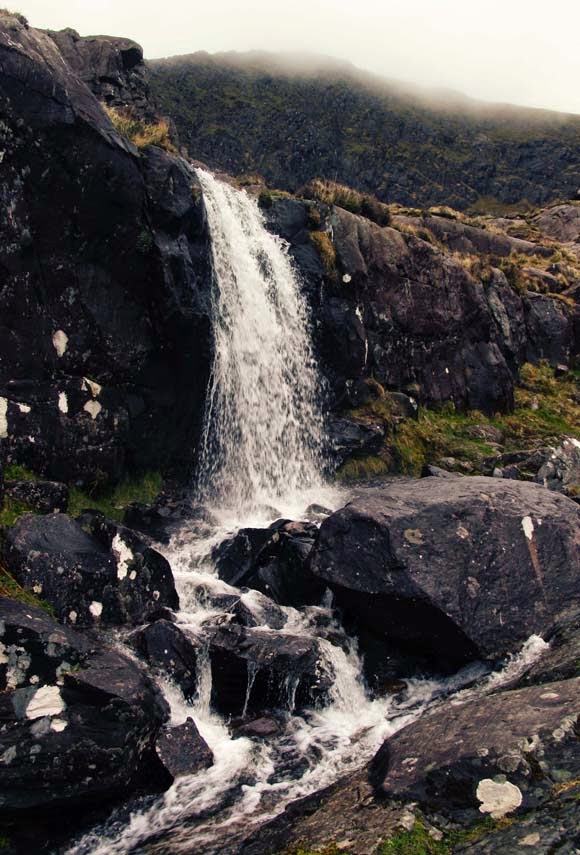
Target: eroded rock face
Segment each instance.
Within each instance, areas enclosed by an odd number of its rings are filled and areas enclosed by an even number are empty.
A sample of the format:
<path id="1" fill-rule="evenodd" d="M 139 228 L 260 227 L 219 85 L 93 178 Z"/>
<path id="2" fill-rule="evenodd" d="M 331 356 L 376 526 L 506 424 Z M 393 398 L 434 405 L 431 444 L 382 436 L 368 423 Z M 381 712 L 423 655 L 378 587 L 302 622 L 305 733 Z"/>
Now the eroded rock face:
<path id="1" fill-rule="evenodd" d="M 149 547 L 131 531 L 108 521 L 100 514 L 90 515 L 84 526 L 64 514 L 37 516 L 26 514 L 7 533 L 3 552 L 6 566 L 23 587 L 39 595 L 52 605 L 58 618 L 65 623 L 78 626 L 94 626 L 143 622 L 149 614 L 161 607 L 178 608 L 178 600 L 170 567 L 165 558 Z"/>
<path id="2" fill-rule="evenodd" d="M 578 749 L 580 702 L 580 678 L 480 698 L 468 703 L 439 710 L 406 727 L 385 743 L 371 763 L 370 776 L 373 785 L 390 797 L 418 800 L 447 814 L 475 820 L 483 814 L 498 819 L 522 809 L 533 807 L 552 793 L 553 785 L 577 778 L 580 771 L 580 756 Z"/>
<path id="3" fill-rule="evenodd" d="M 0 263 L 4 272 L 0 289 L 0 432 L 11 458 L 55 480 L 95 483 L 117 478 L 136 465 L 153 469 L 172 464 L 186 472 L 190 464 L 203 408 L 211 351 L 207 299 L 210 280 L 206 228 L 195 173 L 184 160 L 154 147 L 140 151 L 118 134 L 88 84 L 103 98 L 113 88 L 121 100 L 136 76 L 143 76 L 140 51 L 134 43 L 111 39 L 80 39 L 73 33 L 49 34 L 25 26 L 15 18 L 3 16 L 0 22 L 0 148 L 3 153 L 0 205 L 11 214 L 0 221 Z"/>
<path id="4" fill-rule="evenodd" d="M 161 726 L 168 719 L 168 706 L 147 674 L 117 651 L 58 624 L 41 610 L 2 598 L 0 602 L 0 688 L 1 692 L 0 763 L 1 770 L 0 813 L 9 822 L 30 822 L 30 810 L 46 809 L 53 805 L 65 806 L 92 805 L 128 791 L 136 786 L 154 787 L 159 764 L 154 754 L 154 744 Z"/>
<path id="5" fill-rule="evenodd" d="M 330 586 L 346 616 L 377 635 L 430 656 L 435 663 L 451 664 L 475 658 L 495 659 L 517 649 L 532 633 L 543 634 L 563 608 L 580 602 L 580 518 L 574 502 L 533 484 L 481 477 L 440 479 L 426 478 L 419 481 L 399 483 L 355 500 L 323 522 L 310 564 L 313 574 Z"/>

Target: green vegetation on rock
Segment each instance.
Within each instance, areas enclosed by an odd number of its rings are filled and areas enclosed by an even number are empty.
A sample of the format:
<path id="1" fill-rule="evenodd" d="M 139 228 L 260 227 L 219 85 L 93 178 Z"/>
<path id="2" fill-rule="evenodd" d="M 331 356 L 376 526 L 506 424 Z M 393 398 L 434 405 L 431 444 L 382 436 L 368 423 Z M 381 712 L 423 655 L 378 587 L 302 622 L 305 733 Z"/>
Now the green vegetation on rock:
<path id="1" fill-rule="evenodd" d="M 113 487 L 99 488 L 89 492 L 75 487 L 71 489 L 69 499 L 69 512 L 71 516 L 77 516 L 85 509 L 95 509 L 101 511 L 107 518 L 117 521 L 121 521 L 126 507 L 134 502 L 151 503 L 163 488 L 163 479 L 159 472 L 149 472 L 139 477 L 126 479 Z"/>
<path id="2" fill-rule="evenodd" d="M 155 123 L 147 123 L 138 117 L 130 108 L 124 109 L 119 109 L 103 104 L 104 109 L 116 130 L 121 134 L 125 136 L 138 148 L 144 148 L 151 145 L 160 147 L 171 152 L 177 152 L 171 140 L 169 124 L 164 118 Z"/>
<path id="3" fill-rule="evenodd" d="M 521 369 L 519 386 L 515 392 L 515 407 L 513 412 L 489 417 L 478 411 L 458 412 L 450 402 L 437 409 L 420 408 L 417 420 L 407 419 L 398 422 L 393 417 L 388 398 L 384 393 L 363 406 L 350 412 L 349 418 L 387 425 L 387 436 L 384 446 L 377 455 L 350 460 L 338 470 L 337 477 L 342 480 L 362 480 L 391 472 L 419 476 L 425 464 L 452 457 L 462 472 L 497 453 L 498 440 L 503 452 L 549 444 L 558 444 L 563 434 L 580 439 L 580 380 L 574 370 L 561 377 L 556 377 L 553 369 L 546 362 L 536 365 L 526 364 Z"/>
<path id="4" fill-rule="evenodd" d="M 0 562 L 0 596 L 8 598 L 27 605 L 40 608 L 50 615 L 54 614 L 52 606 L 30 592 L 21 587 Z"/>

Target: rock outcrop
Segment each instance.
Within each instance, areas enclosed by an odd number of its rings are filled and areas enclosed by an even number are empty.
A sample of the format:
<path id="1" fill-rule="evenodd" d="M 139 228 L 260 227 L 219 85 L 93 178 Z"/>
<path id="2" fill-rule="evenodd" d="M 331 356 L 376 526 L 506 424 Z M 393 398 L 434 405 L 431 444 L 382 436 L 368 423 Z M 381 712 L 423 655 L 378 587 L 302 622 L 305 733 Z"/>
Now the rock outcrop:
<path id="1" fill-rule="evenodd" d="M 104 99 L 112 86 L 123 101 L 136 76 L 143 79 L 140 50 L 132 43 L 111 39 L 78 39 L 74 33 L 50 34 L 27 27 L 16 16 L 0 18 L 0 147 L 2 154 L 0 241 L 0 435 L 11 458 L 57 480 L 102 484 L 135 468 L 190 467 L 206 389 L 211 347 L 207 301 L 209 282 L 206 228 L 195 173 L 183 159 L 153 146 L 139 150 L 117 132 L 87 83 Z"/>

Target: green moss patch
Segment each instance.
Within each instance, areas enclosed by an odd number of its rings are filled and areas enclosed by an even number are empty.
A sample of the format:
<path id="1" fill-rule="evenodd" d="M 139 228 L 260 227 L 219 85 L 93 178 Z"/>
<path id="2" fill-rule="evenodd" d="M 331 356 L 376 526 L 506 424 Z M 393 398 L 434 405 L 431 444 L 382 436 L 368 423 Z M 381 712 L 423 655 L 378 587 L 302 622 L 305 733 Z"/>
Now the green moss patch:
<path id="1" fill-rule="evenodd" d="M 54 612 L 50 605 L 30 592 L 21 587 L 0 562 L 0 596 L 8 598 L 27 605 L 40 608 L 52 616 Z"/>
<path id="2" fill-rule="evenodd" d="M 114 487 L 99 489 L 88 492 L 75 487 L 71 489 L 69 499 L 69 514 L 76 517 L 84 510 L 88 508 L 99 510 L 108 518 L 117 521 L 121 521 L 126 507 L 134 502 L 151 503 L 163 488 L 163 480 L 161 474 L 157 472 L 149 472 L 138 478 L 126 479 Z"/>

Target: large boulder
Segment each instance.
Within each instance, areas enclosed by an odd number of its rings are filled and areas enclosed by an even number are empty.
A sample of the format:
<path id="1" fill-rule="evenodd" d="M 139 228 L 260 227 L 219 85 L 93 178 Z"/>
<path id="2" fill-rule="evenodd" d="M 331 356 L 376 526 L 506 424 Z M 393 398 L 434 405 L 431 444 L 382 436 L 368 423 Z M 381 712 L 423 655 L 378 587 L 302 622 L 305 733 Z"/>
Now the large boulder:
<path id="1" fill-rule="evenodd" d="M 11 481 L 6 484 L 5 493 L 12 501 L 22 504 L 31 510 L 40 513 L 63 512 L 67 510 L 69 497 L 69 491 L 67 486 L 57 482 L 24 480 L 26 481 Z"/>
<path id="2" fill-rule="evenodd" d="M 540 468 L 536 477 L 537 482 L 551 489 L 565 492 L 570 491 L 571 495 L 576 490 L 580 489 L 580 441 L 573 437 L 564 437 L 560 446 L 550 449 L 549 457 Z"/>
<path id="3" fill-rule="evenodd" d="M 482 477 L 441 479 L 429 478 L 392 484 L 387 489 L 365 493 L 324 521 L 309 564 L 313 574 L 333 590 L 337 603 L 351 621 L 378 636 L 431 657 L 435 664 L 452 667 L 474 658 L 495 659 L 519 648 L 530 635 L 545 633 L 563 608 L 580 603 L 580 517 L 577 506 L 571 500 L 533 484 Z"/>
<path id="4" fill-rule="evenodd" d="M 268 709 L 292 711 L 327 701 L 334 676 L 333 668 L 325 656 L 321 643 L 315 638 L 275 632 L 270 630 L 246 628 L 235 624 L 215 628 L 209 637 L 209 651 L 212 675 L 212 703 L 220 712 L 234 716 L 257 715 Z"/>
<path id="5" fill-rule="evenodd" d="M 446 814 L 475 820 L 483 814 L 499 819 L 519 809 L 534 807 L 551 793 L 554 786 L 578 778 L 580 771 L 580 754 L 578 750 L 578 730 L 580 711 L 580 678 L 475 699 L 461 706 L 446 706 L 408 726 L 384 743 L 370 766 L 370 778 L 374 786 L 390 797 L 420 802 L 441 810 Z"/>
<path id="6" fill-rule="evenodd" d="M 144 671 L 116 650 L 60 625 L 39 609 L 2 598 L 0 602 L 0 765 L 1 769 L 0 810 L 3 826 L 8 822 L 25 823 L 38 818 L 40 809 L 89 807 L 129 791 L 136 786 L 155 789 L 159 766 L 153 749 L 161 727 L 168 717 L 168 707 L 157 688 Z"/>
<path id="7" fill-rule="evenodd" d="M 149 614 L 164 606 L 174 609 L 178 607 L 178 600 L 170 567 L 166 559 L 142 541 L 131 531 L 106 520 L 101 514 L 92 514 L 84 527 L 67 515 L 58 513 L 45 516 L 24 514 L 7 533 L 3 550 L 6 566 L 23 587 L 37 594 L 50 603 L 59 619 L 65 623 L 79 626 L 88 625 L 134 624 L 143 622 Z"/>

